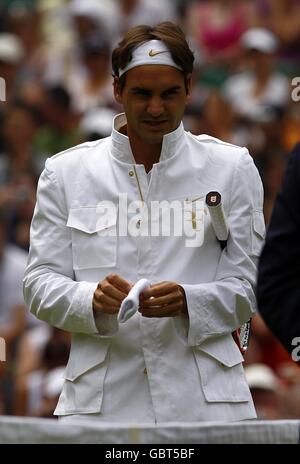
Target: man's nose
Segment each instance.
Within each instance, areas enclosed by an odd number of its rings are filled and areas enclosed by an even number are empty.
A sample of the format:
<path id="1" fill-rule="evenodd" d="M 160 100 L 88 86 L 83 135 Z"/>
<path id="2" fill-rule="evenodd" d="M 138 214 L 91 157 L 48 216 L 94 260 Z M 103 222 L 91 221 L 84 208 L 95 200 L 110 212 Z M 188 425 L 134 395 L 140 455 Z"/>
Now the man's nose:
<path id="1" fill-rule="evenodd" d="M 159 97 L 152 97 L 148 104 L 147 110 L 148 114 L 149 114 L 154 117 L 158 117 L 162 114 L 164 110 L 163 103 L 162 99 Z"/>

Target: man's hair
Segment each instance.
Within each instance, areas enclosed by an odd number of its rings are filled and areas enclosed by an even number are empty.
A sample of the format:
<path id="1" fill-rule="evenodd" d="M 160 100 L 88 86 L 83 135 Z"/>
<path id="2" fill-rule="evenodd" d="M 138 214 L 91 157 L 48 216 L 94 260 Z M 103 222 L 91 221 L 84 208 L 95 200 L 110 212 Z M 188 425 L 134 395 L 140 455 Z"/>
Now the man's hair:
<path id="1" fill-rule="evenodd" d="M 168 48 L 175 63 L 182 68 L 186 89 L 188 88 L 188 80 L 191 76 L 193 69 L 194 56 L 187 42 L 185 35 L 179 26 L 171 22 L 165 21 L 154 26 L 144 25 L 140 25 L 129 29 L 123 39 L 113 51 L 112 54 L 112 67 L 114 77 L 119 78 L 119 69 L 123 69 L 131 60 L 133 51 L 136 47 L 151 40 L 162 40 Z M 126 80 L 126 73 L 118 80 L 121 92 L 124 88 Z"/>

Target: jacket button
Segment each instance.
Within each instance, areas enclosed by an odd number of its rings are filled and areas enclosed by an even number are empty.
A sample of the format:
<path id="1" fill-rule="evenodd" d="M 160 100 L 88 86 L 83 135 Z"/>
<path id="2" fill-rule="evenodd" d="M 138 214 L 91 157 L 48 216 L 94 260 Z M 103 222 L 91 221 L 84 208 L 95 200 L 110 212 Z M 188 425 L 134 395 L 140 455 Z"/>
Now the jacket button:
<path id="1" fill-rule="evenodd" d="M 130 170 L 132 171 L 128 171 L 130 172 L 128 173 L 130 177 L 133 177 L 134 175 L 134 171 Z"/>

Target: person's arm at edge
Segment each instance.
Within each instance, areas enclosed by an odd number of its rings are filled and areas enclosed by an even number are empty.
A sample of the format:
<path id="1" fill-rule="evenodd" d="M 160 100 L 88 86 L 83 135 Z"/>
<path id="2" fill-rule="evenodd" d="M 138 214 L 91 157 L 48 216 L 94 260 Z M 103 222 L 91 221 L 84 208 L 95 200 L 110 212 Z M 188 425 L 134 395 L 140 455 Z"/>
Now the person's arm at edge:
<path id="1" fill-rule="evenodd" d="M 300 180 L 300 144 L 297 144 L 291 154 L 284 177 L 281 189 L 276 199 L 267 233 L 266 240 L 260 259 L 258 268 L 257 293 L 258 309 L 265 322 L 287 350 L 291 353 L 294 348 L 292 344 L 294 337 L 300 337 L 300 319 L 299 315 L 300 297 Z"/>

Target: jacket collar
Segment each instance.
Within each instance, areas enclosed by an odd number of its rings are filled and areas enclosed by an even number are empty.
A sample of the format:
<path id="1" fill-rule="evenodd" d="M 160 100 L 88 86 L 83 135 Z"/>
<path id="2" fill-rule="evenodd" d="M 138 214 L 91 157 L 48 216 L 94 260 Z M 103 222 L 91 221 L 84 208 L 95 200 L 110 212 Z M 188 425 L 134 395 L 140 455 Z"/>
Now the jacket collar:
<path id="1" fill-rule="evenodd" d="M 127 120 L 124 112 L 114 117 L 113 129 L 111 134 L 112 144 L 112 156 L 116 158 L 120 161 L 124 163 L 131 164 L 136 164 L 130 145 L 129 138 L 125 135 L 119 132 L 120 128 L 127 123 Z M 183 144 L 183 135 L 185 132 L 183 127 L 183 123 L 181 122 L 177 129 L 167 134 L 163 137 L 163 141 L 162 146 L 159 162 L 165 161 L 175 155 L 178 150 L 179 145 Z"/>

